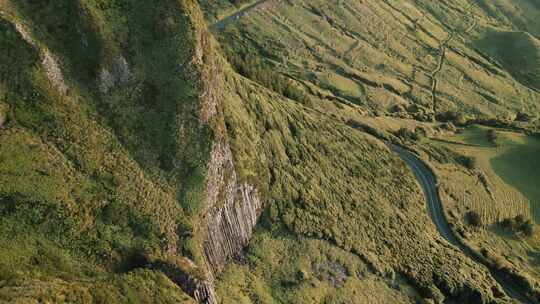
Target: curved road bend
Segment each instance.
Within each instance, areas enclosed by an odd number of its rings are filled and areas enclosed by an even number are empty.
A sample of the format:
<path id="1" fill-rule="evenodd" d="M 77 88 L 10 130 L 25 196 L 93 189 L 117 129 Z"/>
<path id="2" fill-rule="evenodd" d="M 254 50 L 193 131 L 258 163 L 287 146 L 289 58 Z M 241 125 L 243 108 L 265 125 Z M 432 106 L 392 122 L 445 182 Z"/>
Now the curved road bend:
<path id="1" fill-rule="evenodd" d="M 507 295 L 520 303 L 533 304 L 520 290 L 521 288 L 510 279 L 501 274 L 500 272 L 486 265 L 479 255 L 457 239 L 445 217 L 440 199 L 437 190 L 435 179 L 432 172 L 423 161 L 409 151 L 393 144 L 388 144 L 392 151 L 399 155 L 402 160 L 409 166 L 422 188 L 427 202 L 427 207 L 429 215 L 436 227 L 440 235 L 449 243 L 454 246 L 475 262 L 486 267 L 489 271 L 491 275 L 499 284 Z"/>
<path id="2" fill-rule="evenodd" d="M 245 7 L 226 17 L 211 25 L 210 28 L 212 31 L 217 30 L 223 29 L 226 25 L 237 19 L 241 17 L 250 11 L 256 8 L 264 3 L 268 1 L 269 0 L 259 0 Z"/>

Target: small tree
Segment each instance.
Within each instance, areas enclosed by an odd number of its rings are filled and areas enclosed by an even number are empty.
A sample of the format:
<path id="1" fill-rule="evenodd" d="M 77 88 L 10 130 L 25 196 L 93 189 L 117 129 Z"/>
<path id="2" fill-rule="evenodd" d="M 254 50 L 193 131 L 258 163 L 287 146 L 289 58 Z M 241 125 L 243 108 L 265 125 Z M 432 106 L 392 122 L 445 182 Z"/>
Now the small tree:
<path id="1" fill-rule="evenodd" d="M 534 233 L 534 224 L 530 219 L 526 219 L 524 215 L 517 215 L 517 217 L 504 219 L 501 223 L 502 227 L 511 231 L 514 235 L 519 236 L 531 237 Z"/>
<path id="2" fill-rule="evenodd" d="M 520 226 L 526 222 L 526 220 L 524 216 L 520 214 L 520 215 L 515 216 L 514 220 L 515 226 L 515 227 L 519 227 Z"/>
<path id="3" fill-rule="evenodd" d="M 476 168 L 476 158 L 468 156 L 458 156 L 457 158 L 456 156 L 456 161 L 460 164 L 468 169 L 472 170 Z"/>
<path id="4" fill-rule="evenodd" d="M 513 219 L 509 218 L 506 218 L 501 221 L 501 225 L 503 228 L 512 230 L 514 225 L 514 223 Z"/>
<path id="5" fill-rule="evenodd" d="M 489 130 L 487 135 L 489 142 L 495 146 L 498 146 L 497 141 L 498 136 L 496 131 L 492 129 L 490 130 Z"/>
<path id="6" fill-rule="evenodd" d="M 420 139 L 417 133 L 407 128 L 403 127 L 397 131 L 397 136 L 403 139 L 408 140 L 417 141 Z"/>
<path id="7" fill-rule="evenodd" d="M 531 120 L 531 116 L 529 114 L 522 112 L 518 112 L 515 120 L 521 122 L 529 122 Z"/>
<path id="8" fill-rule="evenodd" d="M 478 212 L 474 211 L 469 211 L 467 214 L 467 219 L 469 224 L 475 227 L 480 227 L 482 224 L 482 220 Z"/>
<path id="9" fill-rule="evenodd" d="M 534 232 L 534 228 L 533 224 L 531 220 L 527 220 L 526 222 L 521 225 L 520 230 L 523 234 L 523 235 L 527 237 L 531 237 L 532 236 Z"/>

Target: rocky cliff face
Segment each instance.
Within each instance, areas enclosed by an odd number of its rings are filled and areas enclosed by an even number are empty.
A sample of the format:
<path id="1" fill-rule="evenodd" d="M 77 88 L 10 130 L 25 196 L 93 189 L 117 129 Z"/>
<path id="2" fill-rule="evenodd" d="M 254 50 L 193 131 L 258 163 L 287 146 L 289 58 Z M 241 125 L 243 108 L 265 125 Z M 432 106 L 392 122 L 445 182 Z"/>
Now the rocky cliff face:
<path id="1" fill-rule="evenodd" d="M 247 245 L 262 209 L 262 202 L 255 187 L 247 183 L 240 181 L 237 175 L 232 153 L 225 130 L 225 125 L 221 111 L 223 97 L 221 62 L 208 32 L 200 31 L 197 35 L 197 45 L 192 62 L 200 67 L 203 83 L 200 98 L 201 106 L 199 116 L 202 124 L 209 125 L 213 130 L 215 138 L 212 145 L 207 167 L 207 174 L 205 184 L 205 194 L 202 211 L 199 216 L 201 220 L 200 227 L 201 243 L 206 279 L 197 283 L 195 290 L 188 286 L 185 290 L 191 293 L 196 300 L 202 303 L 217 303 L 213 290 L 215 277 L 222 271 L 228 260 L 240 256 Z"/>
<path id="2" fill-rule="evenodd" d="M 201 303 L 209 304 L 218 303 L 213 290 L 215 277 L 222 271 L 228 260 L 240 256 L 244 248 L 248 243 L 262 208 L 262 202 L 255 187 L 239 181 L 234 166 L 232 153 L 229 144 L 223 140 L 214 142 L 211 154 L 206 184 L 205 208 L 202 216 L 203 226 L 202 250 L 205 266 L 206 279 L 187 284 L 183 284 L 193 280 L 181 280 L 181 286 L 197 300 Z"/>
<path id="3" fill-rule="evenodd" d="M 48 79 L 52 85 L 60 94 L 65 95 L 67 94 L 68 90 L 64 77 L 57 60 L 53 54 L 47 48 L 42 46 L 41 48 L 37 48 L 40 52 L 41 64 L 43 68 Z M 22 23 L 14 22 L 14 26 L 23 39 L 31 46 L 36 47 L 36 43 L 30 34 L 28 30 Z"/>
<path id="4" fill-rule="evenodd" d="M 206 224 L 206 234 L 202 245 L 205 261 L 212 276 L 222 271 L 227 259 L 240 255 L 243 248 L 247 245 L 261 210 L 262 204 L 256 189 L 250 185 L 239 181 L 236 174 L 229 144 L 225 142 L 216 142 L 211 153 L 207 186 L 206 212 L 204 216 Z"/>

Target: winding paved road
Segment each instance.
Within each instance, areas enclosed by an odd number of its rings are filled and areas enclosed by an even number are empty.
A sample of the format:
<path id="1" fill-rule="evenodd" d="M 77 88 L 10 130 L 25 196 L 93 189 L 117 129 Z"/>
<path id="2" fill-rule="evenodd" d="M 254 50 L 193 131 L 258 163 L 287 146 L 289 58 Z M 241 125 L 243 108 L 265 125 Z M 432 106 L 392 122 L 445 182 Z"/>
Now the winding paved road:
<path id="1" fill-rule="evenodd" d="M 230 15 L 211 25 L 210 28 L 213 31 L 222 29 L 228 24 L 237 19 L 241 17 L 250 11 L 254 9 L 268 1 L 269 0 L 259 0 L 241 9 Z"/>
<path id="2" fill-rule="evenodd" d="M 507 295 L 520 303 L 533 304 L 524 294 L 521 289 L 517 284 L 500 272 L 486 264 L 484 260 L 476 253 L 457 239 L 445 217 L 440 199 L 437 190 L 435 179 L 432 172 L 423 161 L 409 151 L 393 144 L 388 145 L 411 169 L 423 190 L 427 203 L 428 212 L 440 235 L 449 243 L 457 248 L 474 261 L 488 269 L 491 275 L 499 284 Z"/>

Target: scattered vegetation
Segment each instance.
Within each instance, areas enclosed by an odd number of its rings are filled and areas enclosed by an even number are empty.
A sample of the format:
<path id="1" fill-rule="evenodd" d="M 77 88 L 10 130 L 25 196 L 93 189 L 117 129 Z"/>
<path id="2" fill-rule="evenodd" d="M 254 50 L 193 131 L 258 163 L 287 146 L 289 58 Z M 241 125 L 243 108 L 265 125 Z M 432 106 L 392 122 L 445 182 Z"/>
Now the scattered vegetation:
<path id="1" fill-rule="evenodd" d="M 434 117 L 441 122 L 452 122 L 459 127 L 485 117 L 497 118 L 501 121 L 512 118 L 508 111 L 532 113 L 537 112 L 540 95 L 529 85 L 505 76 L 495 57 L 488 52 L 478 54 L 478 41 L 491 30 L 481 25 L 488 24 L 497 29 L 512 29 L 518 32 L 524 28 L 530 31 L 535 30 L 536 15 L 529 16 L 533 1 L 525 0 L 515 5 L 508 4 L 508 0 L 499 0 L 501 6 L 488 3 L 475 4 L 462 0 L 455 4 L 408 1 L 398 3 L 386 1 L 366 1 L 362 2 L 346 1 L 341 6 L 319 0 L 309 1 L 273 3 L 259 13 L 248 14 L 229 28 L 218 33 L 218 38 L 223 45 L 236 51 L 248 48 L 259 50 L 258 55 L 280 64 L 272 68 L 282 75 L 292 75 L 304 85 L 330 94 L 343 104 L 353 103 L 372 113 L 378 112 L 388 114 L 397 111 L 394 116 L 429 121 Z M 431 79 L 427 74 L 440 69 L 437 74 L 437 113 L 432 113 Z M 440 43 L 446 41 L 453 31 L 453 39 L 449 40 L 442 64 L 439 69 L 440 56 Z M 493 19 L 494 12 L 500 16 L 515 14 L 514 18 L 503 18 Z M 533 51 L 526 51 L 529 55 L 523 54 L 518 61 L 532 56 Z M 465 10 L 455 10 L 455 5 L 469 8 Z"/>
<path id="2" fill-rule="evenodd" d="M 528 282 L 526 286 L 532 286 L 540 273 L 538 266 L 533 260 L 522 258 L 537 250 L 539 244 L 534 232 L 535 222 L 538 218 L 538 208 L 535 189 L 529 181 L 538 181 L 538 169 L 533 160 L 538 154 L 538 143 L 536 137 L 513 131 L 478 126 L 463 128 L 461 133 L 441 141 L 432 142 L 429 154 L 440 163 L 435 165 L 441 183 L 443 204 L 449 214 L 454 214 L 449 217 L 458 231 L 475 222 L 473 217 L 479 219 L 481 225 L 465 237 L 468 242 L 482 247 L 493 253 L 488 257 L 495 262 L 515 271 L 526 274 Z M 448 162 L 441 162 L 436 157 L 441 149 L 450 150 L 454 153 L 475 159 L 474 175 L 458 167 L 448 166 Z M 499 226 L 516 237 L 508 237 L 509 233 L 501 233 Z M 492 143 L 495 135 L 497 146 Z M 512 177 L 512 184 L 508 181 Z"/>
<path id="3" fill-rule="evenodd" d="M 262 55 L 251 49 L 239 50 L 226 49 L 225 53 L 228 61 L 231 63 L 236 72 L 243 76 L 248 78 L 277 93 L 304 104 L 308 103 L 310 97 L 290 79 L 276 72 L 275 67 L 269 64 L 264 60 Z"/>
<path id="4" fill-rule="evenodd" d="M 263 234 L 278 245 L 285 238 L 295 240 L 299 237 L 322 240 L 345 251 L 359 256 L 373 273 L 389 284 L 396 281 L 397 273 L 403 274 L 406 280 L 395 284 L 408 287 L 407 281 L 419 285 L 424 297 L 451 297 L 455 290 L 443 291 L 437 289 L 430 278 L 434 275 L 450 279 L 462 280 L 449 264 L 423 263 L 429 257 L 419 254 L 433 244 L 428 240 L 435 231 L 423 233 L 429 225 L 429 219 L 423 211 L 423 200 L 411 173 L 405 165 L 380 142 L 356 129 L 351 121 L 352 128 L 341 122 L 316 111 L 306 111 L 303 105 L 287 100 L 272 92 L 254 90 L 256 85 L 241 77 L 229 75 L 231 92 L 237 92 L 226 101 L 226 123 L 230 132 L 234 155 L 237 159 L 242 178 L 252 181 L 265 193 L 269 204 L 268 217 L 263 220 L 255 238 Z M 319 293 L 309 285 L 310 270 L 284 265 L 284 271 L 270 271 L 264 263 L 281 263 L 284 258 L 262 259 L 259 250 L 268 252 L 269 245 L 258 246 L 256 242 L 251 244 L 247 257 L 255 261 L 246 265 L 235 264 L 223 278 L 221 292 L 226 298 L 229 290 L 240 290 L 243 297 L 231 295 L 230 302 L 265 300 L 287 301 L 288 297 L 298 296 L 307 287 L 305 298 L 308 302 L 321 293 L 330 295 L 351 290 L 330 286 L 330 290 Z M 440 247 L 437 260 L 459 263 L 460 257 Z M 257 170 L 250 169 L 249 163 L 258 164 Z M 385 295 L 373 295 L 378 299 L 384 299 Z M 268 254 L 272 255 L 281 254 L 279 250 Z M 478 280 L 466 284 L 477 285 Z M 270 233 L 278 230 L 280 234 Z"/>
<path id="5" fill-rule="evenodd" d="M 416 141 L 417 141 L 421 138 L 420 137 L 415 131 L 411 130 L 408 128 L 402 127 L 404 128 L 400 128 L 396 133 L 396 137 L 397 136 L 405 140 Z"/>
<path id="6" fill-rule="evenodd" d="M 471 170 L 475 169 L 477 165 L 476 158 L 472 156 L 458 156 L 456 159 L 457 163 L 458 163 L 466 168 Z"/>
<path id="7" fill-rule="evenodd" d="M 323 302 L 327 300 L 337 303 L 360 303 L 367 300 L 397 303 L 409 303 L 420 300 L 412 290 L 399 291 L 394 288 L 395 284 L 403 283 L 403 279 L 397 274 L 387 274 L 395 277 L 395 283 L 388 283 L 380 279 L 369 270 L 369 266 L 364 263 L 360 257 L 344 250 L 340 249 L 325 241 L 303 238 L 298 238 L 276 232 L 262 232 L 254 236 L 247 253 L 247 260 L 245 264 L 238 263 L 230 265 L 225 271 L 219 280 L 217 288 L 224 304 L 268 302 L 289 303 L 304 303 Z M 266 250 L 271 247 L 275 250 Z"/>
<path id="8" fill-rule="evenodd" d="M 466 116 L 462 113 L 461 113 L 454 111 L 447 111 L 445 112 L 439 113 L 436 115 L 436 119 L 441 122 L 445 122 L 454 124 L 456 126 L 466 126 L 468 122 L 468 120 Z"/>
<path id="9" fill-rule="evenodd" d="M 531 237 L 534 232 L 534 226 L 531 220 L 526 218 L 522 215 L 518 215 L 513 218 L 507 218 L 503 219 L 500 223 L 501 227 L 502 227 L 510 231 L 520 238 L 522 236 L 527 237 Z"/>

